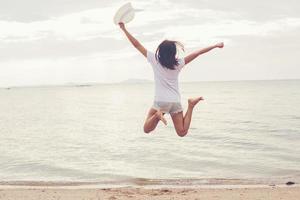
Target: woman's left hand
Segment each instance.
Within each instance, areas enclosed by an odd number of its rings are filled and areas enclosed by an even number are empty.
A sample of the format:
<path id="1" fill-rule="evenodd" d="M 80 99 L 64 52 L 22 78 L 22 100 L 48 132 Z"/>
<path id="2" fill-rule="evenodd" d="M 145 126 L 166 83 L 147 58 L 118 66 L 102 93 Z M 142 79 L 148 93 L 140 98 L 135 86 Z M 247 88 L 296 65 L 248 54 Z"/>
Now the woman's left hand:
<path id="1" fill-rule="evenodd" d="M 224 43 L 222 42 L 215 45 L 217 46 L 215 47 L 219 48 L 223 48 L 224 47 Z"/>

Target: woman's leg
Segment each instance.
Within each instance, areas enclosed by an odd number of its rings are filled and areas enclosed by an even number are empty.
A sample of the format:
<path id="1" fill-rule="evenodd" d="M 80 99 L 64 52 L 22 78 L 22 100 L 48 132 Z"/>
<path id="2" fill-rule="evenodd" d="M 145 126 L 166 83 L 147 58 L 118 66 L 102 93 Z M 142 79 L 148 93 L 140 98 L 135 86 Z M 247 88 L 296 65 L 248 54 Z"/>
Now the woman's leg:
<path id="1" fill-rule="evenodd" d="M 182 137 L 185 136 L 188 132 L 190 126 L 192 115 L 193 109 L 198 102 L 203 99 L 202 97 L 198 97 L 198 98 L 188 100 L 188 108 L 184 116 L 183 117 L 183 112 L 176 113 L 171 115 L 174 125 L 176 132 L 177 132 L 178 136 Z"/>
<path id="2" fill-rule="evenodd" d="M 153 109 L 154 108 L 151 108 L 148 113 L 148 115 L 145 121 L 144 126 L 144 131 L 145 133 L 149 133 L 155 129 L 159 121 L 162 120 L 162 121 L 166 126 L 167 122 L 163 116 L 165 114 L 161 112 L 161 111 Z"/>

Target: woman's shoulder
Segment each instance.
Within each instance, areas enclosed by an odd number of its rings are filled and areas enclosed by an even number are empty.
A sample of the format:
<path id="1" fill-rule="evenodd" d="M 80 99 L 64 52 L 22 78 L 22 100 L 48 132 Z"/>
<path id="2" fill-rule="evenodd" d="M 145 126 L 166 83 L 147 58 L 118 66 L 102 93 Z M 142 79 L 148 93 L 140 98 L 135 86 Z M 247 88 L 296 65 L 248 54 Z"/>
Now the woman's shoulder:
<path id="1" fill-rule="evenodd" d="M 157 63 L 155 54 L 151 51 L 147 50 L 147 58 L 148 62 L 152 63 L 153 64 Z"/>
<path id="2" fill-rule="evenodd" d="M 185 61 L 183 57 L 181 58 L 177 58 L 177 60 L 178 64 L 176 68 L 180 70 L 184 67 L 185 63 Z"/>

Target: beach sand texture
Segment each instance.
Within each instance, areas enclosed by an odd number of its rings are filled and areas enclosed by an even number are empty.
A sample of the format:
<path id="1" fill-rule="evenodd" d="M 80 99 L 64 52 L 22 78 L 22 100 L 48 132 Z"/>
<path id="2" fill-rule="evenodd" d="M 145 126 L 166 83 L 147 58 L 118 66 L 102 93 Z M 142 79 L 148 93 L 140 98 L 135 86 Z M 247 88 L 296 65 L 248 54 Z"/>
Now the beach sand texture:
<path id="1" fill-rule="evenodd" d="M 300 200 L 300 186 L 285 187 L 269 186 L 264 187 L 254 187 L 232 188 L 162 188 L 158 189 L 138 188 L 127 187 L 119 188 L 79 188 L 73 189 L 54 187 L 45 187 L 15 188 L 17 187 L 0 188 L 0 199 L 3 200 L 100 200 L 104 199 L 113 200 L 121 199 L 123 200 L 144 199 L 163 200 L 178 199 L 201 200 L 203 199 L 208 200 L 235 200 L 239 199 L 248 200 Z"/>

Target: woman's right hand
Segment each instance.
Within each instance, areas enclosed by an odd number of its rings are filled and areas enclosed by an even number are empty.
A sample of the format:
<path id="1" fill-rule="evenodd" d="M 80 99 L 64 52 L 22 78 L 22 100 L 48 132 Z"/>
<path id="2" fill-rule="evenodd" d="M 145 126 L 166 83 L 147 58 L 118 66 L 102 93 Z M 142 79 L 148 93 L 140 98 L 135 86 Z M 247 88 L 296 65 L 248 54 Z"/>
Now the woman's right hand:
<path id="1" fill-rule="evenodd" d="M 122 30 L 126 29 L 125 28 L 125 24 L 122 22 L 120 22 L 119 25 Z"/>

